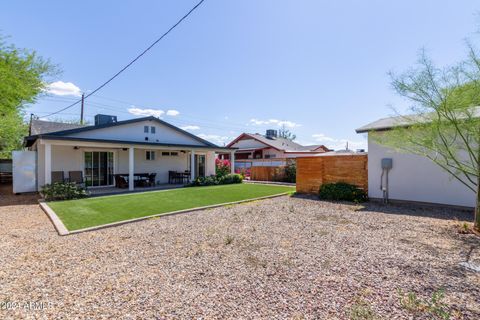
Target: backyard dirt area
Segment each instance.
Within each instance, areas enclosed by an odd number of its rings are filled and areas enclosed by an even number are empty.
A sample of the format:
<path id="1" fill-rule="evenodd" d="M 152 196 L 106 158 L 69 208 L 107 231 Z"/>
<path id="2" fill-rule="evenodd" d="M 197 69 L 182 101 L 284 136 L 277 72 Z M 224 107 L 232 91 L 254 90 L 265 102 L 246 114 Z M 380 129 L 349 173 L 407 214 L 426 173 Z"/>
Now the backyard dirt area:
<path id="1" fill-rule="evenodd" d="M 426 209 L 403 206 L 385 206 L 378 204 L 354 205 L 323 202 L 313 199 L 289 196 L 185 214 L 163 217 L 92 232 L 60 237 L 38 205 L 35 196 L 11 196 L 3 188 L 0 197 L 0 318 L 72 318 L 161 319 L 165 318 L 308 319 L 428 319 L 439 317 L 443 308 L 455 319 L 480 319 L 480 274 L 465 269 L 458 264 L 467 261 L 480 265 L 480 238 L 470 234 L 459 234 L 456 229 L 459 223 L 451 219 L 472 219 L 468 213 L 443 209 Z M 429 306 L 426 302 L 443 291 L 445 308 L 439 302 Z"/>

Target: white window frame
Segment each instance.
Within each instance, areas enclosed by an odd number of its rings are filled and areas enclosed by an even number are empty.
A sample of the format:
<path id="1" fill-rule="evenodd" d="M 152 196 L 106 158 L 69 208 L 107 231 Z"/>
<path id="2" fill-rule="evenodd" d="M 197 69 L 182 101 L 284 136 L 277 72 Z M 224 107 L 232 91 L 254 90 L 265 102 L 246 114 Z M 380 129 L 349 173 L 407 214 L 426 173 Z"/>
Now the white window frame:
<path id="1" fill-rule="evenodd" d="M 149 133 L 149 126 L 144 126 L 144 133 Z"/>
<path id="2" fill-rule="evenodd" d="M 148 161 L 155 161 L 156 159 L 156 157 L 155 150 L 145 150 L 145 160 Z"/>
<path id="3" fill-rule="evenodd" d="M 150 133 L 152 134 L 156 134 L 156 127 L 155 126 L 151 126 L 150 129 Z"/>

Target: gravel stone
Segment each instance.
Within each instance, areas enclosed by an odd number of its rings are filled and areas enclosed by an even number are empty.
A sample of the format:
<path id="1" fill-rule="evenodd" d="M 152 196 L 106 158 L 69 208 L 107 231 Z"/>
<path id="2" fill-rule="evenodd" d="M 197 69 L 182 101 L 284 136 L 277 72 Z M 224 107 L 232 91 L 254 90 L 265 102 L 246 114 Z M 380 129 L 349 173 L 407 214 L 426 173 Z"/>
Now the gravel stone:
<path id="1" fill-rule="evenodd" d="M 431 319 L 431 315 L 424 313 L 411 313 L 399 303 L 399 291 L 415 292 L 420 299 L 429 299 L 434 291 L 444 288 L 445 300 L 455 319 L 480 319 L 480 274 L 460 267 L 461 261 L 480 265 L 480 238 L 474 235 L 457 233 L 459 222 L 472 219 L 472 213 L 440 208 L 423 208 L 411 206 L 388 206 L 372 203 L 361 205 L 324 202 L 308 197 L 284 197 L 178 215 L 161 217 L 101 230 L 61 237 L 39 207 L 35 195 L 11 195 L 4 186 L 0 191 L 0 289 L 0 319 L 185 319 L 350 319 L 352 310 L 361 307 L 369 309 L 377 319 Z M 26 303 L 45 303 L 47 307 L 28 310 Z M 6 309 L 5 302 L 19 304 Z"/>

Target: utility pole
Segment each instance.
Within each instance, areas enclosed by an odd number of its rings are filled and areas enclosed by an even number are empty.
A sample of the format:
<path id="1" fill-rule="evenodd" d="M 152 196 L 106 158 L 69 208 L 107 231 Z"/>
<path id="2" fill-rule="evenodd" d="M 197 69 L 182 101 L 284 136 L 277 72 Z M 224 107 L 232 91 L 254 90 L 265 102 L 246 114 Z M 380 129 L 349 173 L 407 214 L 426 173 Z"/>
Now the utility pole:
<path id="1" fill-rule="evenodd" d="M 81 104 L 81 109 L 80 124 L 84 125 L 83 124 L 84 120 L 83 121 L 84 117 L 84 93 L 82 93 Z"/>
<path id="2" fill-rule="evenodd" d="M 32 112 L 30 115 L 29 131 L 29 135 L 31 135 L 32 120 L 33 120 L 34 115 Z"/>

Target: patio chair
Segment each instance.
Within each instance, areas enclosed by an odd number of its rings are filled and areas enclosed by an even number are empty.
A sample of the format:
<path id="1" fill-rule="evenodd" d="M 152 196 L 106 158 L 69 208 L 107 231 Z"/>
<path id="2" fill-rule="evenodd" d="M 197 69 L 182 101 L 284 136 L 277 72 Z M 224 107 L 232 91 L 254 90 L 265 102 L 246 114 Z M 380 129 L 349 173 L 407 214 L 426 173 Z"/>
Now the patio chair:
<path id="1" fill-rule="evenodd" d="M 156 183 L 156 173 L 151 173 L 150 175 L 149 173 L 148 180 L 149 186 L 154 187 Z"/>
<path id="2" fill-rule="evenodd" d="M 81 171 L 69 171 L 69 182 L 72 182 L 85 187 L 86 186 L 85 182 L 83 178 L 83 172 Z"/>
<path id="3" fill-rule="evenodd" d="M 58 183 L 64 183 L 65 179 L 64 176 L 64 172 L 62 171 L 52 171 L 51 174 L 51 184 Z"/>
<path id="4" fill-rule="evenodd" d="M 175 176 L 176 172 L 174 171 L 169 171 L 168 174 L 169 174 L 168 179 L 168 183 L 171 184 L 174 182 L 175 178 Z"/>
<path id="5" fill-rule="evenodd" d="M 129 185 L 125 178 L 121 175 L 117 175 L 119 174 L 115 175 L 115 184 L 117 188 L 128 188 L 129 186 Z"/>
<path id="6" fill-rule="evenodd" d="M 189 183 L 189 182 L 191 178 L 191 174 L 190 170 L 185 170 L 184 174 L 183 175 L 182 183 Z"/>

